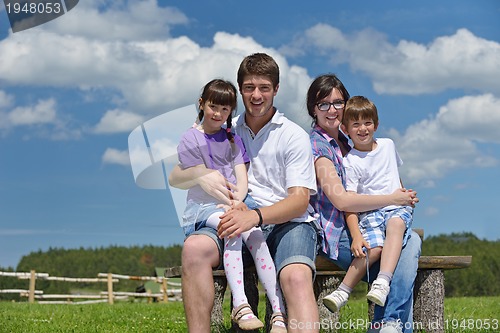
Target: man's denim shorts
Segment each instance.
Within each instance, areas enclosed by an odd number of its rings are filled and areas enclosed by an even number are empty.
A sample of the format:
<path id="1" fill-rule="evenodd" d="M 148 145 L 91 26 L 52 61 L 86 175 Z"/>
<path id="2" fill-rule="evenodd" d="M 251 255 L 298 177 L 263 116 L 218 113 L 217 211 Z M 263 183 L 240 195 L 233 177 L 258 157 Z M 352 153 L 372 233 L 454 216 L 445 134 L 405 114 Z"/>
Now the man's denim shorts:
<path id="1" fill-rule="evenodd" d="M 315 271 L 315 259 L 319 248 L 320 230 L 316 222 L 291 222 L 275 225 L 263 225 L 262 229 L 266 238 L 271 255 L 273 257 L 278 274 L 285 266 L 295 263 L 302 263 L 308 265 L 314 273 Z M 195 225 L 195 230 L 187 235 L 205 235 L 214 240 L 218 247 L 220 258 L 219 262 L 222 263 L 223 241 L 218 238 L 216 230 L 205 225 L 204 220 Z M 258 207 L 253 199 L 248 195 L 244 202 L 246 203 L 250 210 Z"/>
<path id="2" fill-rule="evenodd" d="M 265 226 L 263 228 L 271 255 L 273 257 L 278 275 L 285 266 L 298 263 L 307 264 L 315 274 L 315 262 L 319 247 L 320 232 L 316 221 L 311 222 L 289 222 L 281 224 Z"/>

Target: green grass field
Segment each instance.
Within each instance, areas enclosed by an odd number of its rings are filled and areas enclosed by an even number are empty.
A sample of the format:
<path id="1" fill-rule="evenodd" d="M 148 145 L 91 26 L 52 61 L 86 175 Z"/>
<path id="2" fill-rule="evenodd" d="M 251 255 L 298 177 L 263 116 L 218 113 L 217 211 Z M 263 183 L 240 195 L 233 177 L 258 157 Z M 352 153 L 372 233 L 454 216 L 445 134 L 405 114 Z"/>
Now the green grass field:
<path id="1" fill-rule="evenodd" d="M 182 304 L 178 302 L 162 303 L 138 303 L 118 302 L 114 305 L 102 304 L 70 305 L 56 305 L 0 302 L 0 333 L 23 333 L 88 332 L 114 332 L 118 333 L 133 332 L 187 332 Z M 476 298 L 446 298 L 445 303 L 445 332 L 449 333 L 464 332 L 500 332 L 500 297 L 480 297 Z M 366 319 L 367 305 L 364 300 L 353 300 L 341 311 L 341 322 L 352 321 L 362 321 Z M 339 332 L 366 332 L 360 329 L 339 330 Z M 227 328 L 230 327 L 228 306 L 225 301 L 227 317 Z M 259 314 L 264 314 L 264 302 L 260 302 Z"/>

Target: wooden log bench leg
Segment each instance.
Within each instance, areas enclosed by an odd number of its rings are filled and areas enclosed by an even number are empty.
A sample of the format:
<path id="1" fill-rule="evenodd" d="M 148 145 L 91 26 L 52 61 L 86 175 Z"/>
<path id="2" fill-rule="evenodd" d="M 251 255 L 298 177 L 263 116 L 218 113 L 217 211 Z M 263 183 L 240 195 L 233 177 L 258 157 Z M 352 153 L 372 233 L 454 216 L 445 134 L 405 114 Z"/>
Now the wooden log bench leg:
<path id="1" fill-rule="evenodd" d="M 333 313 L 326 308 L 323 303 L 322 299 L 336 289 L 337 289 L 340 284 L 344 274 L 335 275 L 321 274 L 324 272 L 318 272 L 315 279 L 314 284 L 314 291 L 317 302 L 319 313 L 320 325 L 324 325 L 330 327 L 335 327 L 335 323 L 339 322 L 339 312 Z"/>
<path id="2" fill-rule="evenodd" d="M 213 278 L 214 280 L 214 289 L 215 293 L 214 304 L 211 315 L 212 320 L 211 323 L 212 327 L 212 331 L 219 332 L 223 331 L 224 327 L 224 316 L 223 307 L 224 295 L 227 288 L 227 280 L 224 274 L 214 274 Z"/>
<path id="3" fill-rule="evenodd" d="M 414 294 L 414 312 L 413 316 L 414 320 L 414 332 L 440 333 L 444 333 L 444 299 L 445 295 L 444 282 L 444 273 L 442 269 L 430 270 L 424 269 L 426 270 L 419 270 L 415 281 Z"/>

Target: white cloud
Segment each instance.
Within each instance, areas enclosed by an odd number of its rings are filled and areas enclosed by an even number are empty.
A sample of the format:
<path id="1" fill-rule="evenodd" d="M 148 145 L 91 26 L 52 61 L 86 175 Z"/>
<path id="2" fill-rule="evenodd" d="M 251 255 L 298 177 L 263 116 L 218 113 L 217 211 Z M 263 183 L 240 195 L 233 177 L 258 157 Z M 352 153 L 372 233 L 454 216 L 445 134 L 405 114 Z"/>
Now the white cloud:
<path id="1" fill-rule="evenodd" d="M 177 152 L 177 144 L 179 143 L 174 142 L 168 138 L 162 138 L 164 139 L 154 141 L 151 146 L 152 156 L 164 156 L 167 163 L 174 164 L 178 163 Z"/>
<path id="2" fill-rule="evenodd" d="M 129 132 L 136 127 L 146 120 L 143 116 L 130 112 L 118 109 L 114 109 L 106 112 L 94 129 L 95 133 L 114 133 Z"/>
<path id="3" fill-rule="evenodd" d="M 433 179 L 440 178 L 454 169 L 472 167 L 479 168 L 496 166 L 499 162 L 498 158 L 481 149 L 482 143 L 500 144 L 497 126 L 500 122 L 500 99 L 489 94 L 474 96 L 467 96 L 449 101 L 446 105 L 441 107 L 436 115 L 412 125 L 402 134 L 395 130 L 390 131 L 390 136 L 395 139 L 398 149 L 405 163 L 402 168 L 402 177 L 405 183 L 428 182 Z"/>
<path id="4" fill-rule="evenodd" d="M 465 96 L 461 98 L 450 100 L 447 105 L 440 108 L 437 118 L 445 131 L 457 136 L 463 136 L 464 134 L 472 140 L 482 142 L 492 142 L 500 145 L 500 136 L 498 132 L 498 124 L 500 124 L 500 99 L 490 94 L 485 94 L 478 96 Z"/>
<path id="5" fill-rule="evenodd" d="M 427 216 L 437 216 L 439 213 L 439 208 L 432 206 L 428 207 L 426 207 L 424 211 L 424 215 Z"/>
<path id="6" fill-rule="evenodd" d="M 429 93 L 455 88 L 499 92 L 497 81 L 500 74 L 500 43 L 483 39 L 476 36 L 466 29 L 460 29 L 453 35 L 436 38 L 429 46 L 421 45 L 414 42 L 402 41 L 396 47 L 398 59 L 388 59 L 389 61 L 397 60 L 390 74 L 387 78 L 383 76 L 383 71 L 375 70 L 370 73 L 374 80 L 375 89 L 381 93 L 408 93 L 412 94 Z M 391 84 L 397 80 L 400 84 Z"/>
<path id="7" fill-rule="evenodd" d="M 396 45 L 389 43 L 386 36 L 374 30 L 367 29 L 348 35 L 344 34 L 337 28 L 324 24 L 319 24 L 306 31 L 292 43 L 280 49 L 286 54 L 293 55 L 302 55 L 306 52 L 319 52 L 330 58 L 333 63 L 348 63 L 352 70 L 362 72 L 371 77 L 376 92 L 382 94 L 405 94 L 416 95 L 424 93 L 433 93 L 455 88 L 487 92 L 500 93 L 500 87 L 497 83 L 500 72 L 500 46 L 498 42 L 486 40 L 476 36 L 467 29 L 460 29 L 453 35 L 439 37 L 427 45 L 421 44 L 411 41 L 402 40 Z"/>
<path id="8" fill-rule="evenodd" d="M 123 165 L 125 166 L 130 165 L 130 160 L 129 156 L 128 151 L 122 151 L 117 149 L 111 148 L 107 148 L 102 157 L 102 162 L 106 164 L 116 164 Z"/>
<path id="9" fill-rule="evenodd" d="M 69 35 L 59 35 L 36 30 L 28 30 L 22 34 L 11 35 L 0 42 L 0 52 L 2 56 L 0 60 L 0 78 L 10 83 L 34 86 L 95 87 L 113 87 L 121 82 L 126 83 L 141 79 L 152 74 L 153 68 L 146 66 L 147 62 L 142 53 L 133 44 L 120 42 L 102 42 Z"/>
<path id="10" fill-rule="evenodd" d="M 20 107 L 15 108 L 8 114 L 8 118 L 10 122 L 13 126 L 42 124 L 53 123 L 56 121 L 56 101 L 53 99 L 48 99 L 46 100 L 39 100 L 37 104 L 32 106 Z"/>
<path id="11" fill-rule="evenodd" d="M 156 0 L 130 0 L 126 1 L 100 0 L 86 0 L 79 2 L 78 6 L 63 16 L 59 18 L 41 26 L 43 30 L 62 35 L 68 34 L 83 37 L 94 40 L 123 41 L 158 39 L 168 37 L 171 26 L 189 23 L 187 17 L 177 9 L 172 7 L 160 7 Z"/>
<path id="12" fill-rule="evenodd" d="M 12 110 L 0 111 L 0 129 L 4 135 L 9 131 L 18 128 L 24 129 L 23 139 L 38 138 L 43 138 L 53 140 L 70 140 L 79 139 L 82 134 L 82 130 L 72 126 L 72 119 L 70 116 L 57 114 L 57 101 L 53 98 L 39 100 L 34 104 L 14 107 Z"/>
<path id="13" fill-rule="evenodd" d="M 9 107 L 13 104 L 14 100 L 14 96 L 7 94 L 5 91 L 1 90 L 0 91 L 0 110 L 5 109 Z"/>
<path id="14" fill-rule="evenodd" d="M 177 107 L 195 102 L 203 85 L 214 77 L 222 77 L 234 81 L 239 63 L 245 54 L 264 49 L 255 43 L 248 43 L 248 39 L 223 33 L 216 34 L 213 47 L 203 48 L 186 37 L 182 37 L 160 41 L 132 42 L 90 40 L 79 36 L 61 35 L 35 30 L 28 30 L 22 34 L 12 35 L 0 42 L 0 78 L 8 83 L 32 86 L 47 86 L 80 88 L 84 89 L 97 88 L 106 88 L 118 91 L 122 94 L 129 110 L 146 113 L 152 110 L 157 114 Z"/>
<path id="15" fill-rule="evenodd" d="M 235 83 L 237 69 L 244 56 L 256 52 L 266 52 L 273 56 L 280 66 L 282 81 L 277 99 L 278 105 L 293 119 L 305 126 L 310 122 L 304 111 L 304 92 L 311 80 L 305 69 L 297 66 L 289 66 L 286 59 L 275 50 L 261 46 L 251 38 L 220 32 L 214 35 L 214 45 L 204 48 L 186 37 L 152 41 L 110 41 L 94 40 L 75 35 L 64 35 L 33 29 L 21 33 L 12 35 L 0 42 L 0 79 L 10 84 L 37 86 L 72 87 L 88 91 L 104 89 L 119 93 L 126 109 L 137 114 L 157 115 L 184 105 L 195 103 L 204 84 L 215 77 L 228 79 Z"/>
<path id="16" fill-rule="evenodd" d="M 135 0 L 115 2 L 107 0 L 91 0 L 82 2 L 67 14 L 36 29 L 29 29 L 20 34 L 11 34 L 0 42 L 0 80 L 12 85 L 54 87 L 81 89 L 85 94 L 99 90 L 114 93 L 113 102 L 119 108 L 138 115 L 154 116 L 185 105 L 195 103 L 204 84 L 215 77 L 225 78 L 235 83 L 237 69 L 244 56 L 254 52 L 265 52 L 271 54 L 280 65 L 282 81 L 276 104 L 291 118 L 306 127 L 311 123 L 304 110 L 305 100 L 304 92 L 311 80 L 304 68 L 288 65 L 287 60 L 276 50 L 264 47 L 251 38 L 222 32 L 215 33 L 212 46 L 202 47 L 187 37 L 170 38 L 168 28 L 175 24 L 184 24 L 188 21 L 185 15 L 172 8 L 160 7 L 156 0 L 140 1 Z M 106 113 L 95 129 L 99 133 L 124 131 L 125 127 L 110 122 L 117 113 Z"/>

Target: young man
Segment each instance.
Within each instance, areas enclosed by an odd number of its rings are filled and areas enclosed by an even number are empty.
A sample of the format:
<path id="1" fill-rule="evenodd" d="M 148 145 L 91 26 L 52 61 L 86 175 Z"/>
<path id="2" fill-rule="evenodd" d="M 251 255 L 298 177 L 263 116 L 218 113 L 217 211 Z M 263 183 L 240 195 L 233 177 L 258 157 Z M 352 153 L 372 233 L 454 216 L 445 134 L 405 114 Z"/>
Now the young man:
<path id="1" fill-rule="evenodd" d="M 267 242 L 274 260 L 280 284 L 287 307 L 288 332 L 319 332 L 319 315 L 313 289 L 314 264 L 318 247 L 318 229 L 309 204 L 309 195 L 316 192 L 316 182 L 308 134 L 296 124 L 290 121 L 274 107 L 273 103 L 279 87 L 279 68 L 273 58 L 266 54 L 257 53 L 246 57 L 242 62 L 238 71 L 238 84 L 246 112 L 235 121 L 234 130 L 242 139 L 250 159 L 248 174 L 249 190 L 260 208 L 255 210 L 243 210 L 233 209 L 222 215 L 217 235 L 211 230 L 203 228 L 196 231 L 185 240 L 182 256 L 183 278 L 183 297 L 189 332 L 210 332 L 210 316 L 214 298 L 212 269 L 218 267 L 221 261 L 220 238 L 235 237 L 257 225 L 262 227 L 267 236 Z M 220 173 L 204 168 L 192 168 L 188 171 L 176 168 L 170 177 L 177 185 L 181 182 L 184 188 L 199 184 L 207 193 L 219 198 L 230 196 L 230 186 Z"/>

